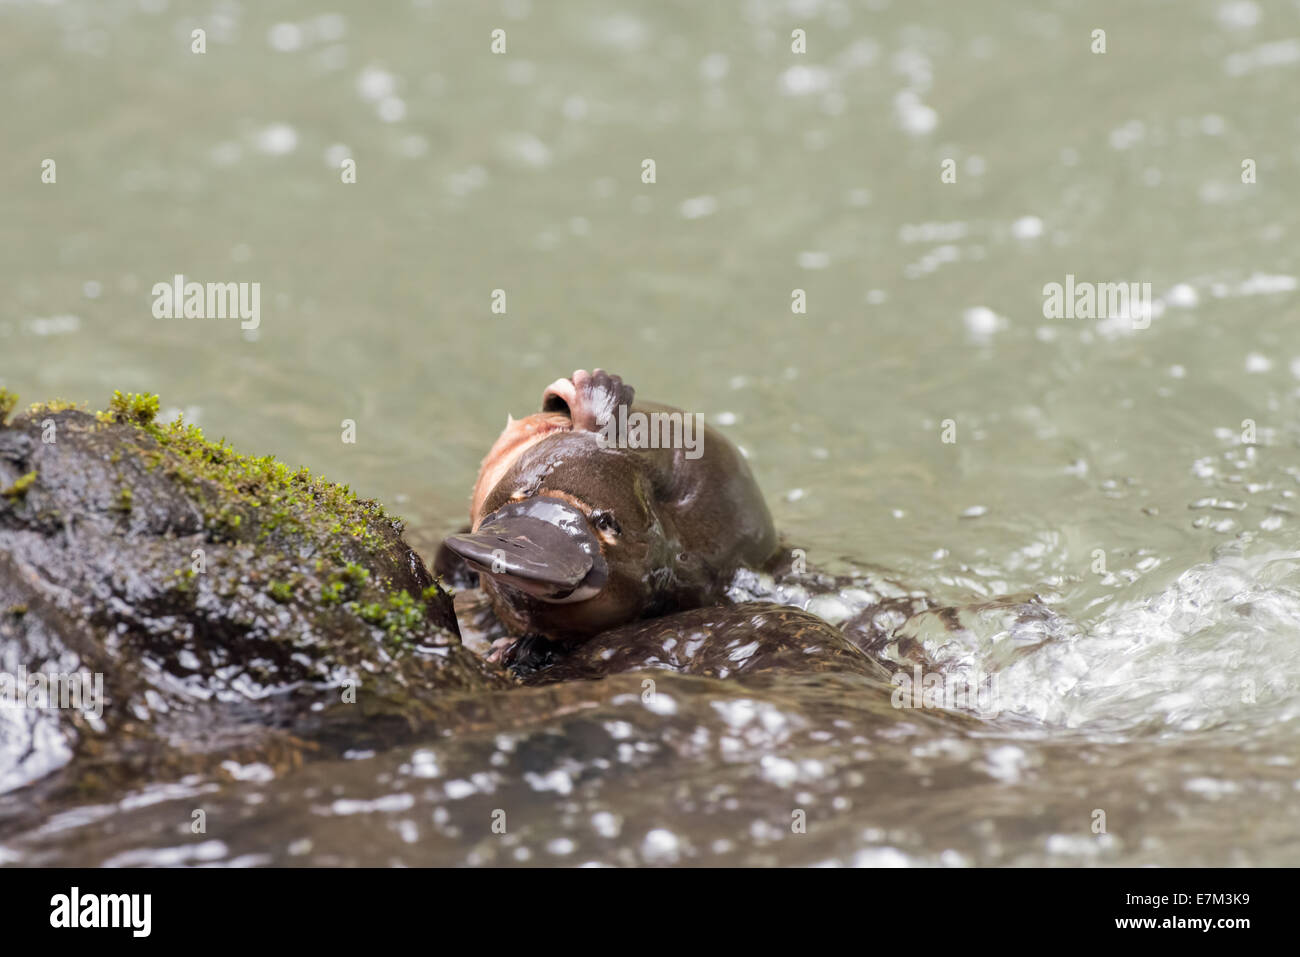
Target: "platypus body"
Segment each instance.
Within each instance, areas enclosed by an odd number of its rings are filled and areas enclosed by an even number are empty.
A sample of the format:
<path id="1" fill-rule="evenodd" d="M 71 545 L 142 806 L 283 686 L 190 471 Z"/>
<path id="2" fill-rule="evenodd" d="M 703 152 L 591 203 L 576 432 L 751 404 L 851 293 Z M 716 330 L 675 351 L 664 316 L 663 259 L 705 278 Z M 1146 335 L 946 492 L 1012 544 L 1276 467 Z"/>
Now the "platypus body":
<path id="1" fill-rule="evenodd" d="M 633 401 L 634 391 L 619 378 L 599 370 L 556 381 L 543 392 L 541 413 L 510 421 L 483 462 L 472 495 L 470 532 L 449 536 L 443 544 L 477 571 L 497 617 L 515 635 L 543 636 L 561 644 L 577 642 L 630 621 L 720 603 L 734 572 L 741 567 L 761 567 L 773 559 L 779 546 L 770 514 L 744 457 L 724 436 L 706 425 L 688 442 L 666 443 L 677 447 L 645 447 L 647 436 L 684 435 L 657 426 L 673 420 L 679 426 L 690 417 L 671 406 Z M 650 433 L 635 427 L 649 420 Z"/>
<path id="2" fill-rule="evenodd" d="M 868 679 L 887 691 L 897 672 L 938 671 L 926 643 L 942 633 L 1020 632 L 1026 643 L 1069 631 L 1068 625 L 1032 594 L 957 606 L 939 605 L 928 593 L 906 587 L 882 570 L 858 566 L 844 575 L 808 569 L 796 551 L 780 548 L 768 509 L 744 458 L 726 438 L 706 427 L 690 441 L 647 449 L 634 431 L 641 415 L 685 416 L 673 407 L 633 400 L 633 389 L 600 370 L 559 380 L 544 390 L 541 412 L 508 424 L 483 462 L 473 491 L 470 530 L 444 539 L 438 571 L 464 590 L 456 601 L 462 631 L 524 684 L 536 685 L 657 669 L 720 679 L 824 674 L 847 682 Z M 477 592 L 466 569 L 479 573 Z"/>

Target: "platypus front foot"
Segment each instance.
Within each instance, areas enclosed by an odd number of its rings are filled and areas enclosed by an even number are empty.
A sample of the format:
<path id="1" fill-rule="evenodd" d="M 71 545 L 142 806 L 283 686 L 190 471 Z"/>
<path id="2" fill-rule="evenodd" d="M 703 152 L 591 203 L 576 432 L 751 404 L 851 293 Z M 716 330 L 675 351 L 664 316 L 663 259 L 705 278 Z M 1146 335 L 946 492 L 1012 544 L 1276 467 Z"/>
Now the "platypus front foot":
<path id="1" fill-rule="evenodd" d="M 492 650 L 488 660 L 505 666 L 518 677 L 522 678 L 530 675 L 552 663 L 556 656 L 556 647 L 546 637 L 536 634 L 528 634 L 518 638 L 502 638 L 493 643 Z"/>
<path id="2" fill-rule="evenodd" d="M 596 432 L 604 430 L 609 422 L 617 420 L 617 409 L 621 406 L 631 407 L 635 390 L 624 383 L 619 376 L 610 374 L 600 368 L 591 373 L 576 369 L 571 378 L 557 380 L 544 391 L 542 399 L 542 411 L 567 413 L 572 421 L 574 430 Z"/>
<path id="3" fill-rule="evenodd" d="M 490 646 L 489 653 L 486 660 L 492 663 L 506 664 L 505 658 L 510 655 L 512 650 L 518 639 L 512 636 L 499 638 L 494 640 Z"/>

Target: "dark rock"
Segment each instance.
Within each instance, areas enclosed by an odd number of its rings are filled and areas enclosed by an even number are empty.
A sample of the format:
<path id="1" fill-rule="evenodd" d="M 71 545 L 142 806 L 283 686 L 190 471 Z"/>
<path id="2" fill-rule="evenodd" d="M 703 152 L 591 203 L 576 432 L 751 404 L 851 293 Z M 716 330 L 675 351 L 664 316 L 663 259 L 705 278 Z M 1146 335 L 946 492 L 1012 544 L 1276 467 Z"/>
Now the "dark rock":
<path id="1" fill-rule="evenodd" d="M 82 708 L 0 707 L 0 793 L 39 780 L 45 793 L 117 785 L 216 767 L 226 760 L 295 764 L 306 751 L 388 740 L 431 721 L 452 696 L 510 685 L 504 673 L 461 646 L 451 601 L 402 537 L 402 526 L 377 505 L 303 470 L 294 472 L 272 458 L 251 458 L 205 440 L 194 426 L 153 424 L 157 398 L 117 395 L 110 412 L 94 415 L 60 406 L 35 407 L 0 428 L 0 670 L 13 684 L 22 672 L 87 673 Z M 94 681 L 102 679 L 102 715 L 94 715 Z"/>
<path id="2" fill-rule="evenodd" d="M 888 681 L 887 671 L 855 646 L 839 629 L 801 608 L 766 602 L 749 602 L 688 610 L 659 618 L 630 623 L 600 634 L 572 648 L 559 648 L 541 638 L 523 639 L 513 647 L 507 661 L 526 684 L 544 684 L 577 679 L 594 679 L 625 672 L 656 669 L 720 679 L 757 676 L 778 672 L 785 674 L 824 672 L 861 675 Z"/>

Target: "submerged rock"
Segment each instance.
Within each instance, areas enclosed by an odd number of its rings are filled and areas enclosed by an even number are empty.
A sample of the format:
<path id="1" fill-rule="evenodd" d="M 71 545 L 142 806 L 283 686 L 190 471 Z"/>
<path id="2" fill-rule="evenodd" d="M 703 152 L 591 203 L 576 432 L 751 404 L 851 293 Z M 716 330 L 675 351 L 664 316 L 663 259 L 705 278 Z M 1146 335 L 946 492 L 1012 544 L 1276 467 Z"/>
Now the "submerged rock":
<path id="1" fill-rule="evenodd" d="M 542 639 L 520 641 L 506 658 L 526 684 L 544 684 L 577 679 L 589 680 L 631 671 L 664 670 L 719 679 L 757 676 L 779 672 L 785 674 L 829 672 L 860 675 L 889 681 L 885 669 L 855 646 L 838 628 L 800 608 L 767 602 L 746 603 L 693 609 L 658 618 L 634 622 L 606 631 L 573 648 L 559 648 Z"/>
<path id="2" fill-rule="evenodd" d="M 156 424 L 157 397 L 116 395 L 109 411 L 93 415 L 61 404 L 35 406 L 5 424 L 13 398 L 0 393 L 0 677 L 0 793 L 37 781 L 47 793 L 123 784 L 217 766 L 225 759 L 295 765 L 306 750 L 361 746 L 428 723 L 453 695 L 508 686 L 505 673 L 461 646 L 450 598 L 403 539 L 402 526 L 377 504 L 307 472 L 210 442 L 194 426 Z M 43 702 L 41 684 L 66 700 Z M 31 677 L 40 673 L 68 676 L 66 681 Z"/>

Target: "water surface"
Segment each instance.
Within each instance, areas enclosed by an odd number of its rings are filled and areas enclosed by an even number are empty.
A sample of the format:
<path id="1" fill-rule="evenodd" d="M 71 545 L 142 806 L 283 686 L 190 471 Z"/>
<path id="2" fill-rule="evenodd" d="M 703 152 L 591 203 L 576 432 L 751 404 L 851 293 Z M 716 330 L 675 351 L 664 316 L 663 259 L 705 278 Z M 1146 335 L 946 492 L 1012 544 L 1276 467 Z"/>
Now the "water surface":
<path id="1" fill-rule="evenodd" d="M 1299 340 L 1297 329 L 1300 5 L 1294 2 L 1005 2 L 415 3 L 369 6 L 0 1 L 0 74 L 5 88 L 0 287 L 0 384 L 32 399 L 57 396 L 102 406 L 113 389 L 145 390 L 238 447 L 302 463 L 392 505 L 424 552 L 463 519 L 476 466 L 509 412 L 524 415 L 555 376 L 598 365 L 620 373 L 641 395 L 704 412 L 746 450 L 783 533 L 822 568 L 869 562 L 950 603 L 1034 592 L 1053 610 L 1050 624 L 1028 627 L 996 612 L 973 616 L 958 636 L 920 620 L 911 629 L 944 669 L 997 672 L 1005 713 L 991 720 L 891 709 L 885 688 L 803 679 L 758 686 L 661 676 L 657 712 L 643 705 L 633 675 L 577 689 L 520 691 L 420 743 L 323 762 L 279 778 L 253 766 L 58 814 L 0 854 L 55 863 L 978 863 L 1293 864 L 1300 860 L 1300 548 L 1297 544 Z M 173 277 L 262 283 L 262 323 L 153 319 L 151 287 Z M 1070 275 L 1093 282 L 1150 282 L 1150 322 L 1043 318 L 1043 286 Z M 191 807 L 210 809 L 206 841 L 188 833 Z M 492 809 L 510 817 L 506 836 L 490 832 Z M 191 53 L 192 29 L 207 30 L 207 53 Z M 506 30 L 507 53 L 491 54 L 492 30 Z M 793 29 L 807 31 L 807 53 L 791 53 Z M 356 160 L 357 183 L 341 183 L 342 160 Z M 57 183 L 39 180 L 46 158 L 57 161 Z"/>

